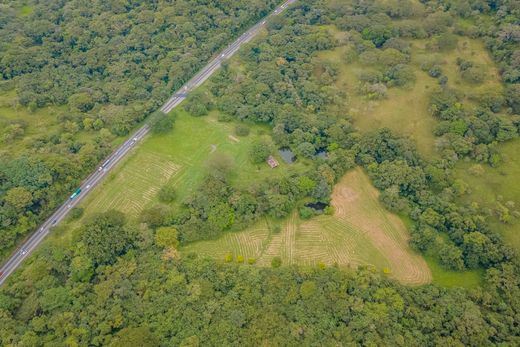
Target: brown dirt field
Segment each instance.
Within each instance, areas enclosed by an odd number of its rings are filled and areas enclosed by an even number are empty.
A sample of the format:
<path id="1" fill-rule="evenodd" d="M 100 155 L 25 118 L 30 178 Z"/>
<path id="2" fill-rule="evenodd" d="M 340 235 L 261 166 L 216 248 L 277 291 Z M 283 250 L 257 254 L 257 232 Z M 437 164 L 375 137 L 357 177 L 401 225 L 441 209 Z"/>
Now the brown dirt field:
<path id="1" fill-rule="evenodd" d="M 402 282 L 410 284 L 423 284 L 431 281 L 431 273 L 424 259 L 413 251 L 408 245 L 409 237 L 408 231 L 403 223 L 397 216 L 390 213 L 381 206 L 378 200 L 379 193 L 371 184 L 367 176 L 358 168 L 346 174 L 334 189 L 332 196 L 332 204 L 336 209 L 335 217 L 361 230 L 388 261 L 392 272 L 391 276 Z"/>

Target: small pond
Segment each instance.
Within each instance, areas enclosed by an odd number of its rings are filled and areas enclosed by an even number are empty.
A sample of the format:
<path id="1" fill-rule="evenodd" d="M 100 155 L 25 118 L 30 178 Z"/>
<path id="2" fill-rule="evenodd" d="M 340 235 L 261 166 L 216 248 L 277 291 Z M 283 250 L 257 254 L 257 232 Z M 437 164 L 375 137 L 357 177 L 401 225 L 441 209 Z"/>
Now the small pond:
<path id="1" fill-rule="evenodd" d="M 321 149 L 316 152 L 316 156 L 320 158 L 327 159 L 328 157 L 328 152 L 326 150 L 322 149 Z"/>
<path id="2" fill-rule="evenodd" d="M 305 206 L 313 209 L 317 211 L 323 212 L 325 208 L 329 206 L 328 204 L 321 202 L 312 202 L 314 203 L 309 203 L 305 205 Z"/>
<path id="3" fill-rule="evenodd" d="M 279 153 L 282 158 L 285 162 L 289 164 L 293 163 L 296 159 L 294 152 L 292 152 L 290 148 L 286 147 L 279 149 Z"/>

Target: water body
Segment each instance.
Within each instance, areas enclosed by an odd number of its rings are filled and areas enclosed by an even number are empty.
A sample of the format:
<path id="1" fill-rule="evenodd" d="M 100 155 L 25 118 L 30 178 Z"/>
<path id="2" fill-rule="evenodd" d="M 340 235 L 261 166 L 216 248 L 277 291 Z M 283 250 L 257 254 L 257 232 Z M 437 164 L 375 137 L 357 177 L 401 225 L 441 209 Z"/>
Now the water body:
<path id="1" fill-rule="evenodd" d="M 313 209 L 317 211 L 323 212 L 325 208 L 329 206 L 328 204 L 321 202 L 312 202 L 314 203 L 309 203 L 305 205 L 305 206 Z"/>
<path id="2" fill-rule="evenodd" d="M 316 156 L 320 158 L 327 159 L 328 157 L 328 152 L 326 150 L 322 149 L 321 149 L 316 152 Z"/>
<path id="3" fill-rule="evenodd" d="M 296 160 L 296 155 L 292 152 L 290 148 L 286 147 L 279 149 L 279 153 L 282 158 L 286 163 L 291 164 Z"/>

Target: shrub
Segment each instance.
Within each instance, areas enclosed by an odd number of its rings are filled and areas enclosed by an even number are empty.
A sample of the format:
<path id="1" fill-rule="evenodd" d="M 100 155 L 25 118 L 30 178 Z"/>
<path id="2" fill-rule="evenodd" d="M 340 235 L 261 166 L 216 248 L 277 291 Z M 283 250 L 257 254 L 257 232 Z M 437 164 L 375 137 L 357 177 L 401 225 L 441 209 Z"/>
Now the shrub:
<path id="1" fill-rule="evenodd" d="M 468 82 L 475 84 L 479 84 L 483 82 L 485 78 L 485 74 L 480 67 L 477 67 L 473 66 L 468 68 L 461 72 L 461 74 L 462 78 Z"/>
<path id="2" fill-rule="evenodd" d="M 416 79 L 413 69 L 406 65 L 400 64 L 390 68 L 385 74 L 386 79 L 388 80 L 390 86 L 392 85 L 399 86 L 403 86 L 407 84 L 413 84 Z"/>
<path id="3" fill-rule="evenodd" d="M 386 98 L 387 94 L 387 88 L 384 84 L 380 83 L 376 83 L 374 84 L 363 84 L 361 90 L 361 92 L 367 96 L 367 98 L 373 100 L 377 100 Z"/>
<path id="4" fill-rule="evenodd" d="M 391 38 L 385 42 L 383 46 L 384 49 L 392 48 L 397 50 L 403 53 L 408 54 L 410 51 L 410 44 L 406 41 L 402 39 L 398 38 Z"/>
<path id="5" fill-rule="evenodd" d="M 217 117 L 217 120 L 224 123 L 229 122 L 233 120 L 233 117 L 227 114 L 223 113 L 219 113 Z"/>
<path id="6" fill-rule="evenodd" d="M 305 206 L 304 206 L 299 209 L 299 214 L 302 219 L 307 219 L 311 218 L 315 214 L 313 209 Z"/>
<path id="7" fill-rule="evenodd" d="M 224 261 L 227 263 L 229 263 L 233 261 L 233 257 L 232 253 L 227 253 L 224 258 Z"/>
<path id="8" fill-rule="evenodd" d="M 439 36 L 438 36 L 436 40 L 436 44 L 439 50 L 442 51 L 449 51 L 455 49 L 457 46 L 458 38 L 454 35 L 449 33 L 445 33 Z"/>
<path id="9" fill-rule="evenodd" d="M 324 213 L 326 215 L 334 215 L 335 211 L 335 210 L 334 206 L 330 205 L 326 207 L 325 206 Z"/>
<path id="10" fill-rule="evenodd" d="M 405 54 L 404 54 L 397 50 L 392 48 L 391 48 L 384 50 L 381 54 L 379 58 L 379 62 L 384 65 L 388 66 L 392 66 L 400 64 L 404 64 L 408 62 L 409 60 L 409 56 Z"/>
<path id="11" fill-rule="evenodd" d="M 249 155 L 250 159 L 254 164 L 258 164 L 263 162 L 267 159 L 271 152 L 270 144 L 265 141 L 261 140 L 256 140 L 252 145 L 249 151 Z"/>
<path id="12" fill-rule="evenodd" d="M 440 66 L 438 65 L 433 65 L 428 71 L 429 76 L 436 78 L 441 76 L 442 74 L 442 70 Z"/>
<path id="13" fill-rule="evenodd" d="M 282 262 L 281 257 L 277 256 L 272 259 L 271 264 L 272 268 L 279 268 L 282 264 Z"/>
<path id="14" fill-rule="evenodd" d="M 375 49 L 370 49 L 360 54 L 359 59 L 360 63 L 364 65 L 374 65 L 379 64 L 380 56 L 381 55 L 379 50 Z"/>
<path id="15" fill-rule="evenodd" d="M 440 86 L 441 85 L 443 87 L 447 85 L 448 81 L 448 77 L 444 75 L 442 75 L 442 77 L 441 75 L 438 81 Z"/>
<path id="16" fill-rule="evenodd" d="M 382 81 L 383 79 L 383 75 L 382 73 L 378 71 L 368 70 L 364 70 L 359 74 L 358 78 L 361 82 L 370 83 L 377 83 Z"/>
<path id="17" fill-rule="evenodd" d="M 235 133 L 237 136 L 241 136 L 244 137 L 249 135 L 250 131 L 249 127 L 248 127 L 244 125 L 240 124 L 235 127 Z"/>
<path id="18" fill-rule="evenodd" d="M 176 197 L 176 192 L 173 186 L 165 185 L 159 190 L 158 195 L 159 200 L 164 203 L 170 203 L 174 201 Z"/>
<path id="19" fill-rule="evenodd" d="M 169 227 L 162 227 L 157 229 L 155 236 L 155 242 L 159 247 L 166 248 L 177 248 L 179 241 L 178 243 L 177 235 L 177 231 L 175 228 Z"/>

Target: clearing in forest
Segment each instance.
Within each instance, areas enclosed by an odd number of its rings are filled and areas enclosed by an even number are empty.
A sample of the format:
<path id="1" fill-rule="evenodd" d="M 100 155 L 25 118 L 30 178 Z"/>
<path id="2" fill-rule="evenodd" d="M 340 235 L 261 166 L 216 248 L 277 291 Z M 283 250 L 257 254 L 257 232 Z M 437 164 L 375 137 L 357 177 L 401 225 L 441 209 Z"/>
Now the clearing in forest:
<path id="1" fill-rule="evenodd" d="M 127 213 L 130 218 L 138 217 L 142 210 L 158 202 L 157 193 L 166 184 L 175 187 L 177 199 L 175 203 L 179 204 L 197 188 L 207 173 L 207 160 L 214 154 L 219 153 L 229 156 L 232 160 L 235 174 L 229 179 L 237 186 L 247 186 L 256 181 L 272 175 L 285 175 L 284 171 L 271 170 L 267 164 L 255 165 L 251 164 L 248 152 L 252 141 L 261 137 L 266 137 L 263 126 L 251 126 L 251 133 L 246 137 L 241 137 L 238 144 L 233 135 L 235 124 L 218 122 L 216 113 L 203 117 L 194 117 L 183 111 L 176 110 L 176 122 L 172 131 L 163 135 L 152 134 L 134 149 L 134 153 L 126 158 L 112 172 L 81 205 L 85 210 L 85 217 L 94 212 L 100 212 L 112 209 Z M 298 165 L 292 165 L 291 170 L 298 169 Z"/>
<path id="2" fill-rule="evenodd" d="M 462 93 L 465 98 L 465 103 L 473 103 L 481 94 L 502 89 L 498 71 L 496 67 L 481 41 L 464 37 L 458 36 L 458 42 L 455 48 L 448 52 L 432 52 L 428 45 L 432 43 L 432 39 L 426 40 L 409 40 L 411 60 L 408 65 L 412 68 L 415 76 L 415 81 L 410 85 L 388 88 L 386 98 L 374 100 L 368 98 L 360 92 L 360 76 L 368 71 L 376 71 L 379 66 L 368 65 L 358 59 L 350 61 L 348 57 L 353 49 L 349 44 L 332 50 L 320 52 L 318 58 L 337 67 L 338 71 L 337 87 L 346 92 L 349 97 L 349 114 L 352 118 L 355 126 L 364 132 L 383 127 L 387 127 L 400 134 L 409 137 L 414 140 L 420 153 L 428 158 L 435 155 L 435 142 L 434 129 L 437 123 L 428 110 L 431 93 L 440 85 L 438 79 L 431 77 L 420 66 L 427 61 L 436 61 L 448 79 L 448 86 Z M 479 65 L 485 73 L 485 77 L 481 84 L 475 85 L 463 80 L 458 71 L 457 58 L 465 59 Z M 332 28 L 330 30 L 338 35 L 347 35 Z"/>
<path id="3" fill-rule="evenodd" d="M 470 161 L 462 161 L 457 164 L 455 172 L 456 177 L 461 178 L 464 182 L 468 184 L 469 192 L 461 199 L 466 203 L 476 202 L 483 207 L 489 212 L 489 220 L 491 227 L 501 232 L 508 244 L 520 252 L 520 161 L 518 155 L 520 151 L 520 138 L 506 143 L 499 144 L 497 148 L 502 157 L 501 163 L 495 168 L 485 164 L 481 164 Z"/>
<path id="4" fill-rule="evenodd" d="M 273 226 L 273 222 L 263 220 L 251 228 L 241 232 L 227 234 L 216 240 L 196 242 L 183 248 L 181 252 L 195 252 L 202 255 L 222 259 L 230 252 L 235 257 L 254 258 L 258 266 L 269 266 L 274 256 L 280 256 L 283 264 L 294 264 L 315 265 L 322 262 L 329 265 L 336 264 L 347 267 L 355 267 L 369 265 L 381 271 L 387 271 L 391 277 L 408 284 L 423 284 L 431 281 L 431 273 L 424 259 L 412 251 L 408 245 L 408 231 L 400 219 L 383 208 L 378 201 L 378 192 L 370 183 L 368 178 L 360 168 L 349 172 L 335 187 L 332 196 L 332 203 L 336 210 L 333 216 L 320 216 L 307 220 L 300 220 L 295 213 L 285 220 L 278 228 Z"/>
<path id="5" fill-rule="evenodd" d="M 32 142 L 37 138 L 59 132 L 60 128 L 59 122 L 56 118 L 56 115 L 65 111 L 65 107 L 51 106 L 38 109 L 32 113 L 27 107 L 20 106 L 15 91 L 9 91 L 7 92 L 0 92 L 0 155 L 4 154 L 8 154 L 13 157 L 27 154 L 27 149 L 32 146 Z"/>

